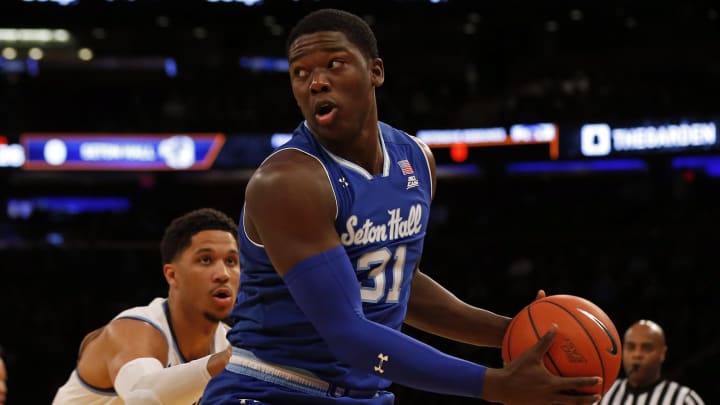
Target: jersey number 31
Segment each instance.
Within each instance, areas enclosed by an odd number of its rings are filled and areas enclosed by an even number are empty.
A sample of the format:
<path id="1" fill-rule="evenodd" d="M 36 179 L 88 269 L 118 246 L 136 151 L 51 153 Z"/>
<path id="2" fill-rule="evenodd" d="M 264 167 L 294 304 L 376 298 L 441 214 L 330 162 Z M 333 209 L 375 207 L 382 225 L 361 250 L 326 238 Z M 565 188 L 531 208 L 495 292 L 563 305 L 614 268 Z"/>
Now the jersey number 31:
<path id="1" fill-rule="evenodd" d="M 399 301 L 406 255 L 406 245 L 399 245 L 395 251 L 394 256 L 390 248 L 384 248 L 363 254 L 357 261 L 357 272 L 372 270 L 368 275 L 367 279 L 361 284 L 361 297 L 363 302 L 374 303 L 382 302 L 395 303 Z M 388 285 L 388 278 L 391 278 L 392 285 Z"/>

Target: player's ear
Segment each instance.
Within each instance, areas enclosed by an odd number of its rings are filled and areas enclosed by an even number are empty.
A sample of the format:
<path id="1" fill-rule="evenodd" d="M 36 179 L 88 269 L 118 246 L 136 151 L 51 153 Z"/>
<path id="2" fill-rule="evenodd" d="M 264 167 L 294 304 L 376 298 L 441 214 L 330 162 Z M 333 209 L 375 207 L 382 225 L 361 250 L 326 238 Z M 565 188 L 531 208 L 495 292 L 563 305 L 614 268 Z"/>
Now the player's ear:
<path id="1" fill-rule="evenodd" d="M 370 64 L 371 80 L 373 87 L 380 87 L 384 82 L 384 66 L 383 62 L 381 58 L 374 58 L 370 60 Z"/>
<path id="2" fill-rule="evenodd" d="M 664 347 L 663 345 L 660 351 L 660 359 L 663 364 L 666 358 L 667 348 L 666 344 Z"/>
<path id="3" fill-rule="evenodd" d="M 169 286 L 174 286 L 176 282 L 176 268 L 172 263 L 168 263 L 163 266 L 163 272 L 166 280 Z"/>

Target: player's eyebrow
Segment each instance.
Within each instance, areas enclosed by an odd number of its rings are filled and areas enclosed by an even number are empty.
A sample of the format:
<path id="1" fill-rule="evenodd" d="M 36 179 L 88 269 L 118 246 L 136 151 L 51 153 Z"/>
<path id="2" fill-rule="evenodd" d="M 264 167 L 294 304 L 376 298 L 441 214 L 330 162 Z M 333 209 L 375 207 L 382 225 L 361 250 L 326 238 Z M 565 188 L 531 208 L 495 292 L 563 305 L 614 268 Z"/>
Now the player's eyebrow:
<path id="1" fill-rule="evenodd" d="M 348 48 L 344 46 L 330 46 L 322 48 L 319 50 L 326 53 L 341 52 L 347 52 Z M 289 59 L 289 63 L 291 64 L 298 59 L 304 56 L 307 52 L 300 52 L 293 56 Z"/>
<path id="2" fill-rule="evenodd" d="M 204 253 L 210 253 L 215 252 L 215 249 L 214 249 L 207 247 L 203 247 L 196 249 L 193 253 L 193 254 Z M 236 249 L 232 249 L 228 250 L 228 253 L 239 254 L 239 251 Z"/>

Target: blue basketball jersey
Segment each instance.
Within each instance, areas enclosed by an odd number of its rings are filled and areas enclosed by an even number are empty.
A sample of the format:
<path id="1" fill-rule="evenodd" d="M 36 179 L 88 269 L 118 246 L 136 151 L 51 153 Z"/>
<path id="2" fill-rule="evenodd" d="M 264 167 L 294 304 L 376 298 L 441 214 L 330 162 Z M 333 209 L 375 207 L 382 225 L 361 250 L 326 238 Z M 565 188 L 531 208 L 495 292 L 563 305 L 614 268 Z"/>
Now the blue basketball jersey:
<path id="1" fill-rule="evenodd" d="M 364 314 L 368 319 L 399 330 L 405 317 L 413 272 L 421 256 L 431 201 L 432 184 L 428 160 L 415 138 L 384 123 L 379 123 L 384 164 L 381 174 L 372 175 L 363 168 L 331 153 L 321 146 L 304 123 L 295 130 L 292 139 L 278 150 L 295 149 L 314 157 L 323 165 L 334 191 L 337 205 L 336 230 L 355 270 L 361 290 Z M 235 323 L 228 337 L 233 346 L 247 350 L 264 361 L 307 370 L 330 383 L 354 389 L 376 390 L 388 387 L 391 383 L 368 373 L 351 369 L 348 365 L 336 360 L 321 337 L 293 300 L 281 277 L 275 272 L 263 247 L 247 238 L 242 225 L 243 212 L 240 227 L 241 277 L 238 301 L 231 315 Z"/>

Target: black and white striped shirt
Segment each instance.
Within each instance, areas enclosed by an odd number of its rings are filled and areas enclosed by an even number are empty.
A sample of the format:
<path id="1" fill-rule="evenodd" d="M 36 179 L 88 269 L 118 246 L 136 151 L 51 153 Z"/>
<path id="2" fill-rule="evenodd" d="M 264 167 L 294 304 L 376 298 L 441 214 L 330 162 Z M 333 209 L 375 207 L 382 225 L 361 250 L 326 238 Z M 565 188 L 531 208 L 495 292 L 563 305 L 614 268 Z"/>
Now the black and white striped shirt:
<path id="1" fill-rule="evenodd" d="M 618 378 L 597 405 L 704 405 L 702 398 L 693 390 L 676 382 L 663 379 L 651 386 L 641 389 L 636 389 L 628 385 L 628 378 Z"/>

